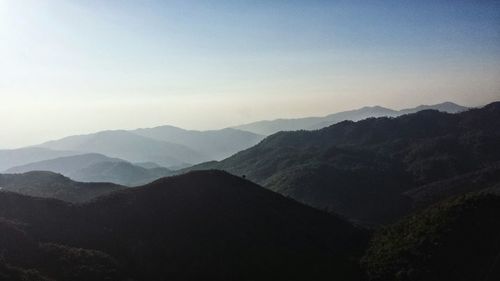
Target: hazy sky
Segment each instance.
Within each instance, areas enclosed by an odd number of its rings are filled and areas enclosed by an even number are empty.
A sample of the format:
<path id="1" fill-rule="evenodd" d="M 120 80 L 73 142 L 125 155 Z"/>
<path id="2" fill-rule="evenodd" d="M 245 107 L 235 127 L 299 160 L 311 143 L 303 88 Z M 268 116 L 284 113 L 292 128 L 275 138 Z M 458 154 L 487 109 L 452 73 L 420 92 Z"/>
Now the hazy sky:
<path id="1" fill-rule="evenodd" d="M 0 148 L 17 147 L 67 135 L 107 129 L 145 127 L 168 124 L 194 129 L 212 129 L 264 119 L 321 115 L 371 104 L 396 108 L 450 101 L 474 106 L 500 99 L 500 1 L 475 0 L 387 1 L 281 0 L 183 1 L 21 0 L 0 0 L 0 142 Z"/>

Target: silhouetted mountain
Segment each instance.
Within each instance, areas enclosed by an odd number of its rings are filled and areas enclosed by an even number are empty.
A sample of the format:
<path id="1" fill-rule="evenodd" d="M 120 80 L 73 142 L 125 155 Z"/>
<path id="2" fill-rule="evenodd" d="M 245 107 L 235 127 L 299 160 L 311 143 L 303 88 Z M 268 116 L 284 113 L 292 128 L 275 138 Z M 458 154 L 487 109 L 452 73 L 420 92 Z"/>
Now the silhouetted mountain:
<path id="1" fill-rule="evenodd" d="M 162 141 L 181 144 L 190 148 L 201 152 L 213 160 L 220 160 L 244 149 L 246 149 L 256 144 L 265 137 L 249 132 L 229 128 L 218 130 L 201 131 L 187 130 L 171 126 L 161 126 L 159 127 L 133 130 L 132 132 L 143 136 Z"/>
<path id="2" fill-rule="evenodd" d="M 99 252 L 90 255 L 85 269 L 122 268 L 127 276 L 139 280 L 359 280 L 359 271 L 356 260 L 362 253 L 366 239 L 365 233 L 341 219 L 303 205 L 262 188 L 241 178 L 218 171 L 202 171 L 179 176 L 161 179 L 143 187 L 119 191 L 82 205 L 72 206 L 56 200 L 38 199 L 0 191 L 0 217 L 20 222 L 26 235 L 36 243 L 55 243 L 64 247 L 94 249 Z M 4 261 L 14 266 L 38 269 L 43 275 L 58 279 L 44 264 L 24 263 L 8 256 Z M 95 258 L 101 252 L 104 260 L 116 260 L 120 266 L 104 265 L 100 267 Z M 69 260 L 70 269 L 79 267 L 80 261 Z M 103 278 L 87 280 L 108 280 Z"/>
<path id="3" fill-rule="evenodd" d="M 291 119 L 282 119 L 259 121 L 234 127 L 234 128 L 251 132 L 263 135 L 270 135 L 280 131 L 291 131 L 321 128 L 322 125 L 327 126 L 340 121 L 349 120 L 358 120 L 370 117 L 374 117 L 385 116 L 393 114 L 395 111 L 385 108 L 376 106 L 374 107 L 365 107 L 354 110 L 341 112 L 322 117 L 311 117 Z"/>
<path id="4" fill-rule="evenodd" d="M 394 110 L 378 106 L 374 106 L 370 107 L 365 107 L 355 110 L 341 112 L 333 114 L 323 117 L 321 121 L 303 129 L 311 130 L 315 130 L 327 127 L 333 124 L 348 120 L 357 121 L 372 117 L 398 116 L 399 112 Z"/>
<path id="5" fill-rule="evenodd" d="M 153 162 L 137 162 L 132 164 L 142 167 L 146 169 L 165 168 Z"/>
<path id="6" fill-rule="evenodd" d="M 94 164 L 101 162 L 118 162 L 125 161 L 117 158 L 112 158 L 105 156 L 101 154 L 93 153 L 83 154 L 71 156 L 61 157 L 53 159 L 45 160 L 11 168 L 5 171 L 8 173 L 23 173 L 31 171 L 51 171 L 55 173 L 59 173 L 67 176 L 73 173 L 78 170 L 82 169 Z"/>
<path id="7" fill-rule="evenodd" d="M 23 173 L 31 171 L 49 171 L 61 174 L 77 181 L 88 182 L 109 182 L 122 185 L 133 186 L 142 185 L 163 177 L 170 175 L 172 173 L 169 169 L 159 167 L 148 169 L 138 166 L 117 158 L 110 158 L 100 154 L 86 154 L 64 157 L 48 160 L 33 163 L 8 169 L 5 173 Z"/>
<path id="8" fill-rule="evenodd" d="M 426 110 L 437 110 L 442 112 L 453 113 L 457 113 L 465 111 L 469 108 L 462 106 L 461 106 L 451 102 L 446 102 L 442 103 L 433 105 L 421 105 L 414 108 L 402 109 L 404 110 L 397 111 L 399 115 L 415 113 L 419 111 Z"/>
<path id="9" fill-rule="evenodd" d="M 455 113 L 466 110 L 468 108 L 449 102 L 433 105 L 422 105 L 415 108 L 404 109 L 399 111 L 394 110 L 378 106 L 364 107 L 359 109 L 335 113 L 322 117 L 312 117 L 292 119 L 281 119 L 266 121 L 260 121 L 244 125 L 236 126 L 234 128 L 248 131 L 263 135 L 270 135 L 280 131 L 313 130 L 320 129 L 336 123 L 348 120 L 353 121 L 357 121 L 372 117 L 394 117 L 423 110 L 430 109 L 451 113 Z"/>
<path id="10" fill-rule="evenodd" d="M 352 219 L 370 223 L 378 223 L 394 220 L 409 211 L 413 204 L 412 199 L 405 192 L 433 182 L 451 178 L 482 169 L 500 161 L 500 101 L 483 107 L 456 114 L 427 110 L 394 118 L 372 118 L 357 122 L 345 121 L 317 131 L 281 132 L 270 136 L 257 145 L 219 162 L 211 162 L 195 166 L 189 169 L 222 169 L 237 175 L 242 175 L 272 190 L 318 208 L 331 210 Z"/>
<path id="11" fill-rule="evenodd" d="M 67 150 L 78 151 L 88 153 L 99 153 L 107 156 L 120 158 L 130 162 L 153 162 L 166 167 L 197 163 L 211 159 L 209 157 L 198 152 L 183 145 L 156 140 L 142 136 L 126 131 L 104 131 L 92 134 L 66 137 L 60 140 L 47 142 L 40 145 L 42 147 L 61 150 Z"/>
<path id="12" fill-rule="evenodd" d="M 430 281 L 453 280 L 461 281 L 480 280 L 489 281 L 500 280 L 500 225 L 497 218 L 500 213 L 500 197 L 492 195 L 466 195 L 437 205 L 423 212 L 408 218 L 392 226 L 381 229 L 375 236 L 371 246 L 363 260 L 364 265 L 369 273 L 369 280 L 376 281 Z"/>
<path id="13" fill-rule="evenodd" d="M 62 150 L 69 150 L 87 153 L 99 153 L 107 156 L 120 158 L 130 162 L 147 162 L 154 163 L 167 168 L 180 168 L 199 163 L 207 160 L 222 159 L 258 143 L 264 137 L 256 134 L 234 129 L 227 129 L 208 131 L 198 131 L 186 130 L 170 126 L 162 126 L 153 128 L 141 129 L 130 131 L 104 131 L 93 134 L 73 136 L 41 144 L 40 147 Z"/>
<path id="14" fill-rule="evenodd" d="M 81 154 L 81 153 L 69 151 L 60 151 L 37 147 L 29 147 L 25 148 L 5 150 L 0 150 L 0 171 L 4 171 L 10 168 L 17 166 L 24 165 L 30 163 L 35 162 L 61 157 L 72 155 Z"/>
<path id="15" fill-rule="evenodd" d="M 233 129 L 224 129 L 215 131 L 191 131 L 169 126 L 164 126 L 148 129 L 140 129 L 132 131 L 105 131 L 87 135 L 72 136 L 42 144 L 38 147 L 7 151 L 0 151 L 1 160 L 0 165 L 4 166 L 8 173 L 19 173 L 38 170 L 60 173 L 77 181 L 92 182 L 111 182 L 131 186 L 141 185 L 171 174 L 170 170 L 163 167 L 167 166 L 173 169 L 181 169 L 207 160 L 224 158 L 242 149 L 247 148 L 259 142 L 264 137 L 251 133 Z M 72 157 L 59 157 L 59 155 L 72 155 Z M 58 151 L 60 150 L 71 150 L 72 152 Z M 133 164 L 127 162 L 135 162 L 140 164 Z"/>
<path id="16" fill-rule="evenodd" d="M 137 166 L 130 163 L 121 161 L 123 162 L 102 162 L 94 164 L 72 173 L 70 177 L 76 180 L 88 182 L 102 182 L 102 181 L 115 183 L 130 186 L 136 186 L 146 184 L 163 177 L 171 175 L 172 171 L 166 168 L 154 168 L 148 169 Z"/>
<path id="17" fill-rule="evenodd" d="M 36 171 L 22 174 L 0 174 L 0 190 L 5 191 L 9 191 L 31 196 L 50 198 L 54 198 L 70 202 L 83 202 L 108 193 L 126 188 L 119 185 L 108 183 L 86 183 L 76 182 L 59 174 L 43 171 Z"/>

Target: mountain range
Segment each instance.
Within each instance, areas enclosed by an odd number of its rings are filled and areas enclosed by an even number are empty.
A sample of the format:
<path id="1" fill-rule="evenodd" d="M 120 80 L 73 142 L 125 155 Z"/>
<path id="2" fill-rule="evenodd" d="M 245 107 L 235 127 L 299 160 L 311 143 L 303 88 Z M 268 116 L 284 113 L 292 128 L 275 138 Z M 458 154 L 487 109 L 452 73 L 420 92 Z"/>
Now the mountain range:
<path id="1" fill-rule="evenodd" d="M 359 120 L 371 117 L 392 116 L 411 113 L 425 109 L 435 109 L 452 113 L 461 111 L 467 108 L 449 102 L 428 106 L 423 105 L 414 108 L 398 111 L 378 106 L 370 107 L 364 107 L 360 109 L 336 113 L 323 117 L 314 117 L 298 119 L 282 119 L 274 121 L 264 121 L 218 130 L 200 131 L 183 129 L 171 126 L 163 126 L 130 130 L 117 130 L 103 131 L 91 134 L 71 136 L 57 140 L 50 141 L 30 147 L 7 150 L 0 150 L 0 171 L 17 166 L 60 157 L 88 153 L 100 153 L 109 157 L 118 158 L 131 162 L 147 162 L 173 169 L 181 168 L 209 160 L 221 160 L 260 142 L 265 136 L 279 131 L 309 129 L 318 129 L 345 120 Z M 266 124 L 270 124 L 268 129 Z"/>
<path id="2" fill-rule="evenodd" d="M 130 131 L 120 130 L 103 131 L 91 134 L 70 136 L 57 140 L 50 141 L 30 147 L 7 150 L 0 150 L 0 172 L 11 168 L 36 162 L 68 156 L 93 153 L 102 154 L 111 158 L 118 158 L 135 164 L 147 163 L 149 167 L 164 167 L 175 169 L 210 160 L 221 159 L 254 145 L 264 138 L 261 135 L 229 128 L 220 130 L 202 131 L 186 130 L 170 126 L 163 126 L 159 127 L 140 129 Z"/>
<path id="3" fill-rule="evenodd" d="M 497 220 L 500 206 L 500 101 L 482 107 L 453 114 L 432 110 L 425 110 L 396 117 L 369 118 L 359 121 L 344 121 L 319 130 L 280 132 L 267 137 L 256 145 L 221 161 L 211 161 L 178 171 L 171 171 L 149 161 L 133 162 L 94 153 L 66 155 L 10 169 L 16 174 L 0 174 L 0 280 L 28 281 L 149 280 L 326 280 L 388 281 L 495 280 L 500 279 L 500 230 Z M 134 187 L 99 182 L 82 183 L 56 173 L 44 171 L 19 173 L 30 169 L 50 169 L 76 177 L 85 175 L 87 181 L 103 178 L 124 181 L 145 177 L 140 171 L 159 171 L 182 174 L 158 179 L 148 184 Z M 138 136 L 161 142 L 163 128 L 157 136 Z M 42 148 L 46 154 L 53 150 Z"/>
<path id="4" fill-rule="evenodd" d="M 153 162 L 165 167 L 189 165 L 191 163 L 197 163 L 211 159 L 208 156 L 201 153 L 184 145 L 180 144 L 157 140 L 145 137 L 123 130 L 117 130 L 115 131 L 104 131 L 93 134 L 73 136 L 67 137 L 59 140 L 51 141 L 38 145 L 40 147 L 55 150 L 77 151 L 81 153 L 96 153 L 103 154 L 109 157 L 116 157 L 131 162 Z"/>
<path id="5" fill-rule="evenodd" d="M 493 281 L 500 277 L 498 254 L 500 246 L 497 216 L 500 208 L 500 184 L 498 174 L 486 172 L 487 177 L 497 177 L 495 188 L 476 188 L 482 192 L 464 193 L 454 196 L 401 219 L 396 223 L 370 231 L 354 226 L 340 217 L 316 210 L 269 191 L 246 180 L 220 171 L 198 171 L 179 176 L 164 178 L 144 186 L 111 192 L 92 200 L 75 205 L 52 199 L 42 199 L 0 190 L 0 252 L 0 277 L 4 280 L 24 281 L 153 280 L 199 280 L 205 278 L 212 280 L 324 280 L 393 281 L 456 280 L 460 281 L 477 280 Z M 30 193 L 59 183 L 60 190 L 85 190 L 93 186 L 80 184 L 48 172 L 32 172 L 25 174 L 7 176 L 18 178 L 13 180 L 0 177 L 2 183 L 14 182 L 34 185 Z"/>
<path id="6" fill-rule="evenodd" d="M 311 117 L 291 119 L 281 119 L 260 121 L 233 127 L 234 128 L 251 132 L 262 135 L 270 135 L 282 131 L 311 130 L 320 129 L 345 120 L 357 121 L 372 117 L 394 117 L 406 114 L 415 113 L 419 111 L 431 109 L 451 113 L 456 113 L 467 110 L 469 108 L 450 102 L 439 103 L 441 104 L 429 105 L 421 105 L 413 108 L 403 109 L 399 111 L 379 106 L 370 106 L 364 107 L 354 110 L 345 111 L 332 114 L 322 117 Z"/>
<path id="7" fill-rule="evenodd" d="M 453 114 L 431 110 L 426 110 L 397 117 L 371 118 L 356 122 L 344 121 L 320 130 L 310 131 L 281 132 L 270 136 L 254 147 L 240 152 L 222 161 L 214 161 L 191 167 L 186 170 L 209 169 L 221 169 L 237 175 L 243 176 L 274 191 L 320 209 L 327 209 L 358 222 L 369 224 L 375 224 L 392 221 L 409 212 L 417 202 L 409 194 L 431 183 L 450 179 L 497 165 L 500 159 L 500 101 L 481 108 Z"/>
<path id="8" fill-rule="evenodd" d="M 135 186 L 142 185 L 172 174 L 172 171 L 152 163 L 141 163 L 135 164 L 116 158 L 111 158 L 100 154 L 92 153 L 84 154 L 63 157 L 36 162 L 11 168 L 5 171 L 7 173 L 23 173 L 31 171 L 49 171 L 61 174 L 74 180 L 84 182 L 110 182 L 122 185 L 131 186 Z"/>
<path id="9" fill-rule="evenodd" d="M 245 131 L 228 128 L 217 130 L 200 131 L 192 130 L 186 130 L 171 126 L 161 126 L 159 127 L 132 130 L 132 132 L 139 135 L 160 141 L 163 141 L 181 144 L 198 151 L 212 160 L 221 160 L 228 157 L 237 152 L 250 147 L 256 144 L 264 138 L 261 135 Z"/>
<path id="10" fill-rule="evenodd" d="M 17 166 L 50 159 L 78 154 L 77 152 L 65 151 L 52 150 L 44 148 L 38 147 L 27 147 L 25 148 L 0 150 L 0 171 L 4 171 L 7 169 Z"/>

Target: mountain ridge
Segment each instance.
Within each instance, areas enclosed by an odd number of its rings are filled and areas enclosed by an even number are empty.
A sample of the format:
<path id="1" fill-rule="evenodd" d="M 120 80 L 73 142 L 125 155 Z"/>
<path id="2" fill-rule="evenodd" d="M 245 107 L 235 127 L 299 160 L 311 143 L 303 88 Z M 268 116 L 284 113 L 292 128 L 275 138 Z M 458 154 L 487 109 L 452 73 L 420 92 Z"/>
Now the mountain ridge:
<path id="1" fill-rule="evenodd" d="M 439 104 L 429 105 L 422 105 L 412 108 L 396 110 L 379 106 L 365 106 L 357 109 L 344 111 L 339 112 L 320 117 L 310 117 L 286 119 L 283 118 L 279 119 L 259 121 L 254 122 L 231 127 L 265 135 L 270 135 L 279 131 L 310 130 L 320 129 L 345 120 L 358 121 L 366 118 L 375 117 L 382 117 L 386 116 L 391 117 L 412 113 L 422 110 L 429 109 L 435 109 L 451 113 L 455 113 L 469 109 L 452 102 L 444 102 Z"/>
<path id="2" fill-rule="evenodd" d="M 82 154 L 80 153 L 72 151 L 62 151 L 54 150 L 38 147 L 24 147 L 26 148 L 10 149 L 0 150 L 0 172 L 15 166 L 25 165 L 30 163 L 35 162 L 52 159 L 60 157 Z"/>
<path id="3" fill-rule="evenodd" d="M 155 166 L 151 168 L 145 168 L 118 158 L 111 158 L 101 154 L 93 153 L 77 155 L 58 158 L 36 162 L 21 166 L 14 167 L 6 170 L 6 173 L 23 173 L 31 171 L 48 171 L 61 174 L 70 178 L 76 181 L 85 182 L 111 182 L 117 184 L 129 186 L 136 186 L 145 184 L 162 177 L 170 175 L 172 171 L 166 168 Z"/>
<path id="4" fill-rule="evenodd" d="M 150 128 L 143 128 L 132 130 L 133 133 L 161 141 L 167 141 L 176 143 L 180 143 L 194 149 L 201 151 L 213 160 L 220 160 L 229 156 L 239 151 L 252 146 L 256 144 L 263 139 L 263 136 L 249 132 L 231 128 L 226 128 L 218 130 L 208 130 L 204 131 L 194 130 L 187 130 L 173 126 L 167 125 Z"/>
<path id="5" fill-rule="evenodd" d="M 138 280 L 161 280 L 168 276 L 169 280 L 254 280 L 265 275 L 265 279 L 303 280 L 308 277 L 318 280 L 329 280 L 333 276 L 343 280 L 359 280 L 359 269 L 355 260 L 361 255 L 367 239 L 366 232 L 341 219 L 306 206 L 265 189 L 244 179 L 219 171 L 200 171 L 180 176 L 164 178 L 144 186 L 111 193 L 90 202 L 74 206 L 57 200 L 45 200 L 9 193 L 0 193 L 0 217 L 29 224 L 26 233 L 36 241 L 55 243 L 73 248 L 94 249 L 115 258 L 128 276 Z M 41 273 L 51 275 L 41 266 Z"/>
<path id="6" fill-rule="evenodd" d="M 12 192 L 33 197 L 51 198 L 73 203 L 80 203 L 88 201 L 104 194 L 127 188 L 116 184 L 102 182 L 88 183 L 76 182 L 60 174 L 44 171 L 32 171 L 21 174 L 0 174 L 0 182 L 1 192 Z"/>
<path id="7" fill-rule="evenodd" d="M 87 153 L 99 153 L 111 157 L 121 158 L 130 162 L 154 162 L 163 166 L 168 167 L 209 160 L 207 157 L 183 145 L 156 140 L 142 136 L 123 130 L 108 130 L 91 134 L 79 135 L 66 137 L 62 139 L 43 143 L 37 146 L 51 149 L 79 151 Z"/>
<path id="8" fill-rule="evenodd" d="M 303 203 L 322 209 L 327 208 L 346 217 L 369 224 L 391 221 L 412 209 L 412 199 L 403 192 L 429 183 L 454 177 L 481 169 L 500 161 L 500 151 L 497 145 L 500 141 L 500 101 L 481 108 L 453 114 L 430 110 L 394 117 L 371 118 L 358 121 L 344 121 L 320 130 L 308 131 L 279 132 L 268 137 L 254 147 L 240 152 L 222 161 L 197 165 L 183 171 L 205 169 L 222 169 L 237 175 L 242 175 L 272 190 L 293 198 Z"/>

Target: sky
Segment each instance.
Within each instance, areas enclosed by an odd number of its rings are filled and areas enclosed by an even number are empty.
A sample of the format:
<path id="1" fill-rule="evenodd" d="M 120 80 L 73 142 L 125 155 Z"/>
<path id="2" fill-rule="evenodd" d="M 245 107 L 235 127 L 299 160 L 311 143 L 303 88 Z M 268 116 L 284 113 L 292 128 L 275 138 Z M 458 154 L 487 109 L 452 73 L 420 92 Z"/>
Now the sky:
<path id="1" fill-rule="evenodd" d="M 264 119 L 319 116 L 369 105 L 380 105 L 396 109 L 449 101 L 468 106 L 480 106 L 500 98 L 500 1 L 476 0 L 367 1 L 301 0 L 232 0 L 175 1 L 123 0 L 0 0 L 0 144 L 0 148 L 15 148 L 65 136 L 109 129 L 128 129 L 169 124 L 189 129 L 216 129 Z"/>

